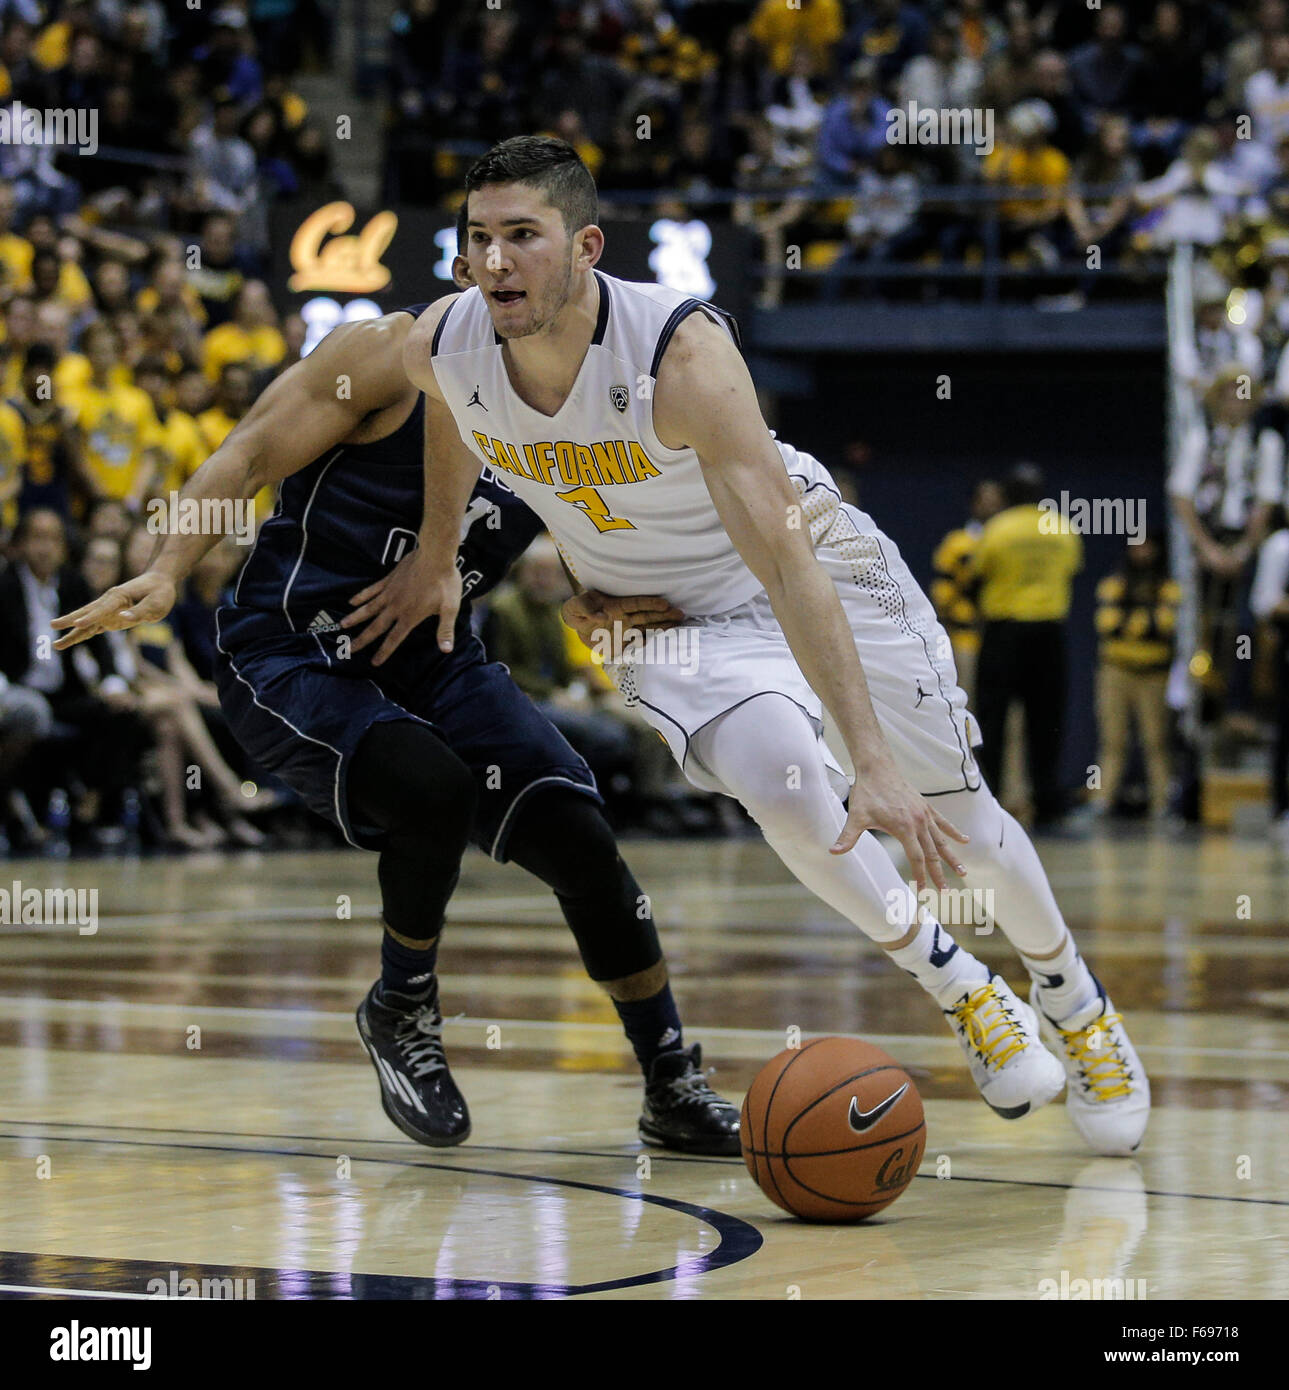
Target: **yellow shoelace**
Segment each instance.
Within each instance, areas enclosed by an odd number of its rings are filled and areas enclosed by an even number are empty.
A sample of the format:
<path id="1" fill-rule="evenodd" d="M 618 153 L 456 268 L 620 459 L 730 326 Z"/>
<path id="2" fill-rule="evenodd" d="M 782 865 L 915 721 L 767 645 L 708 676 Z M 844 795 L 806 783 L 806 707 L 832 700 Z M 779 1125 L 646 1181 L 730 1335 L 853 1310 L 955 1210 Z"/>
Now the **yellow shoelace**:
<path id="1" fill-rule="evenodd" d="M 1076 1063 L 1094 1098 L 1099 1101 L 1107 1101 L 1131 1095 L 1131 1081 L 1126 1062 L 1114 1049 L 1110 1030 L 1121 1021 L 1121 1015 L 1111 1014 L 1096 1020 L 1086 1028 L 1070 1032 L 1059 1030 L 1068 1055 Z M 1093 1035 L 1100 1035 L 1101 1047 L 1096 1049 L 1092 1045 Z"/>
<path id="2" fill-rule="evenodd" d="M 1008 1060 L 1026 1047 L 1027 1043 L 1018 1019 L 1006 1010 L 990 982 L 973 992 L 952 1011 L 955 1018 L 963 1027 L 968 1039 L 977 1050 L 987 1065 L 995 1069 L 1001 1068 Z"/>

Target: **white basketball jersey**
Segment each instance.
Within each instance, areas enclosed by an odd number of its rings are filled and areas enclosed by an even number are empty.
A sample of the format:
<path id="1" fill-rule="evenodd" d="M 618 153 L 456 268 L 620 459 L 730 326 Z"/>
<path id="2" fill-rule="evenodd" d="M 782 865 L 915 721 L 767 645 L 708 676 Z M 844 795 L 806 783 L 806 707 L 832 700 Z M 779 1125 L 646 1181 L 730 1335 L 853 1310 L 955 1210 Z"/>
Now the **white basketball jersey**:
<path id="1" fill-rule="evenodd" d="M 440 320 L 432 348 L 435 377 L 466 443 L 544 521 L 579 583 L 614 595 L 660 594 L 693 616 L 723 612 L 751 598 L 762 586 L 735 550 L 716 512 L 694 450 L 663 447 L 654 432 L 652 410 L 655 379 L 664 351 L 679 323 L 693 311 L 705 312 L 738 338 L 732 318 L 711 304 L 656 284 L 622 281 L 596 271 L 601 300 L 595 334 L 569 396 L 554 417 L 529 407 L 512 388 L 483 295 L 477 287 L 465 292 Z M 778 442 L 785 465 L 803 499 L 804 520 L 817 540 L 828 528 L 839 499 L 826 470 L 810 456 Z"/>

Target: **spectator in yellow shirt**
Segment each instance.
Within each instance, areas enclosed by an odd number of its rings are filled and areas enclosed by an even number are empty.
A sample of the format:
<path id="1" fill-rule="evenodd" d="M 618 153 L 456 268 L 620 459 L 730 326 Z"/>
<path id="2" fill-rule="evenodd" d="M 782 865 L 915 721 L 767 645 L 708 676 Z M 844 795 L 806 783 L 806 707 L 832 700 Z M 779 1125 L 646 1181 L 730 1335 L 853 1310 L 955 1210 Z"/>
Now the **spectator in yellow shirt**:
<path id="1" fill-rule="evenodd" d="M 64 304 L 75 314 L 92 307 L 93 292 L 82 271 L 74 262 L 63 260 L 55 250 L 37 248 L 34 253 L 31 265 L 31 293 L 37 304 L 52 301 Z"/>
<path id="2" fill-rule="evenodd" d="M 160 491 L 163 497 L 180 490 L 210 454 L 197 422 L 191 415 L 173 405 L 170 378 L 163 360 L 154 356 L 142 358 L 135 370 L 135 384 L 147 394 L 152 403 L 158 421 L 158 444 L 165 457 L 164 471 Z"/>
<path id="3" fill-rule="evenodd" d="M 91 373 L 89 383 L 69 392 L 66 399 L 84 440 L 86 468 L 95 496 L 122 500 L 135 512 L 158 491 L 165 462 L 158 440 L 158 423 L 149 397 L 135 386 L 122 384 L 112 378 L 119 350 L 115 334 L 105 322 L 92 323 L 83 336 Z"/>
<path id="4" fill-rule="evenodd" d="M 160 311 L 181 310 L 199 326 L 204 326 L 207 320 L 207 313 L 195 288 L 187 280 L 182 262 L 164 259 L 155 267 L 149 284 L 143 287 L 135 297 L 135 309 L 146 318 Z"/>
<path id="5" fill-rule="evenodd" d="M 843 13 L 839 0 L 798 0 L 792 7 L 784 0 L 761 0 L 749 23 L 750 33 L 764 51 L 774 72 L 780 76 L 787 76 L 792 69 L 794 57 L 800 50 L 808 56 L 810 75 L 824 76 L 831 70 L 833 53 L 844 32 Z"/>
<path id="6" fill-rule="evenodd" d="M 56 400 L 51 390 L 55 359 L 52 349 L 45 343 L 33 343 L 26 353 L 20 388 L 9 400 L 23 418 L 26 439 L 23 486 L 18 505 L 21 513 L 37 508 L 52 510 L 66 520 L 81 516 L 92 489 L 84 467 L 82 441 L 71 410 Z"/>
<path id="7" fill-rule="evenodd" d="M 26 439 L 24 423 L 21 414 L 8 402 L 0 401 L 0 531 L 6 539 L 16 523 L 18 514 L 18 501 L 23 481 L 23 466 L 26 455 Z"/>
<path id="8" fill-rule="evenodd" d="M 1039 264 L 1050 264 L 1059 258 L 1059 249 L 1066 231 L 1065 212 L 1072 171 L 1067 157 L 1047 140 L 1057 121 L 1049 104 L 1037 99 L 1020 103 L 1007 114 L 1006 137 L 984 159 L 983 173 L 986 180 L 1002 188 L 1016 190 L 1018 195 L 1000 200 L 1000 249 L 1004 255 L 1022 252 Z M 1025 190 L 1042 190 L 1034 196 L 1020 196 Z"/>
<path id="9" fill-rule="evenodd" d="M 20 392 L 26 351 L 36 339 L 37 326 L 36 307 L 30 296 L 15 295 L 4 309 L 3 338 L 0 342 L 0 396 L 11 398 Z"/>
<path id="10" fill-rule="evenodd" d="M 90 384 L 92 373 L 88 358 L 82 353 L 69 350 L 71 336 L 72 314 L 67 305 L 57 300 L 49 300 L 36 306 L 36 341 L 45 343 L 54 351 L 57 361 L 53 376 L 55 397 L 62 400 Z M 115 360 L 112 369 L 112 379 L 115 384 L 131 385 L 129 369 L 122 361 Z"/>
<path id="11" fill-rule="evenodd" d="M 243 285 L 236 298 L 233 319 L 207 332 L 204 342 L 204 365 L 208 380 L 218 381 L 223 368 L 229 363 L 248 363 L 254 370 L 276 365 L 286 355 L 286 343 L 277 326 L 277 316 L 266 286 L 262 281 L 252 280 Z"/>
<path id="12" fill-rule="evenodd" d="M 979 762 L 987 782 L 996 787 L 1000 782 L 1008 710 L 1017 700 L 1024 708 L 1028 771 L 1033 794 L 1036 828 L 1060 822 L 1065 812 L 1059 774 L 1066 692 L 1066 623 L 1070 607 L 1073 577 L 1082 567 L 1082 542 L 1063 519 L 1038 505 L 1046 491 L 1042 473 L 1032 465 L 1022 464 L 1012 471 L 1004 486 L 1007 507 L 985 524 L 971 568 L 978 584 L 978 604 L 984 625 L 978 662 L 976 707 L 983 741 Z"/>
<path id="13" fill-rule="evenodd" d="M 224 365 L 216 387 L 214 404 L 197 417 L 197 423 L 202 435 L 208 456 L 216 451 L 250 408 L 254 398 L 252 369 L 246 362 L 231 362 Z M 272 512 L 276 498 L 276 488 L 267 485 L 255 497 L 255 512 L 257 523 L 267 518 Z"/>
<path id="14" fill-rule="evenodd" d="M 976 602 L 973 557 L 986 522 L 1003 509 L 1005 502 L 1002 485 L 995 479 L 983 479 L 973 489 L 970 507 L 970 518 L 965 525 L 946 534 L 933 554 L 934 577 L 929 591 L 938 616 L 950 637 L 960 684 L 971 701 L 974 695 L 975 672 L 980 642 L 980 632 Z"/>
<path id="15" fill-rule="evenodd" d="M 31 266 L 34 250 L 29 240 L 13 231 L 12 224 L 16 208 L 16 196 L 12 184 L 0 180 L 0 297 L 6 298 L 10 295 L 27 291 L 31 284 Z"/>
<path id="16" fill-rule="evenodd" d="M 92 289 L 93 303 L 90 311 L 105 317 L 112 317 L 131 308 L 131 298 L 129 286 L 129 269 L 118 260 L 104 259 L 98 266 L 93 277 Z"/>
<path id="17" fill-rule="evenodd" d="M 178 408 L 197 420 L 213 404 L 214 396 L 212 389 L 203 372 L 199 367 L 190 364 L 181 368 L 174 381 L 175 402 Z"/>
<path id="18" fill-rule="evenodd" d="M 1129 545 L 1120 568 L 1097 585 L 1096 627 L 1099 640 L 1097 710 L 1100 733 L 1101 786 L 1098 807 L 1102 814 L 1113 814 L 1121 790 L 1134 723 L 1142 747 L 1152 816 L 1161 820 L 1167 813 L 1169 782 L 1168 713 L 1166 690 L 1174 649 L 1181 587 L 1168 575 L 1162 535 L 1148 535 L 1139 545 Z"/>

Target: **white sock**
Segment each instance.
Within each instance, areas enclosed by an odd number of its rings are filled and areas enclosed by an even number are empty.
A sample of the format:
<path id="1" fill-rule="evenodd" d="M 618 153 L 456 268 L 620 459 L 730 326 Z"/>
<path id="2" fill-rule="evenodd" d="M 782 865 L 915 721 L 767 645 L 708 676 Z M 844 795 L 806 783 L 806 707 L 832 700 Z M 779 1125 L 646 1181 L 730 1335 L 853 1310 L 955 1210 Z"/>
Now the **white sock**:
<path id="1" fill-rule="evenodd" d="M 955 847 L 968 868 L 967 885 L 991 892 L 994 919 L 1040 987 L 1047 1012 L 1059 1022 L 1091 1004 L 1097 997 L 1096 982 L 1082 959 L 1057 904 L 1038 855 L 1023 827 L 1000 805 L 990 791 L 983 786 L 975 792 L 954 793 L 937 799 L 937 809 L 972 839 L 968 845 Z"/>
<path id="2" fill-rule="evenodd" d="M 1021 954 L 1021 960 L 1032 977 L 1040 987 L 1044 1010 L 1051 1018 L 1058 1022 L 1070 1017 L 1089 1005 L 1097 998 L 1097 984 L 1078 951 L 1072 937 L 1067 932 L 1064 946 L 1056 957 L 1037 959 Z"/>
<path id="3" fill-rule="evenodd" d="M 887 952 L 893 962 L 912 975 L 935 1000 L 942 1010 L 950 1008 L 972 987 L 986 982 L 992 977 L 989 968 L 956 943 L 945 929 L 931 918 L 925 916 L 918 933 L 908 945 Z"/>
<path id="4" fill-rule="evenodd" d="M 920 915 L 914 894 L 879 841 L 867 831 L 848 854 L 834 856 L 828 850 L 847 819 L 841 802 L 830 783 L 818 734 L 805 712 L 785 695 L 765 693 L 749 699 L 700 730 L 690 750 L 756 820 L 767 842 L 800 882 L 884 948 L 902 939 Z M 959 945 L 952 967 L 956 972 L 972 959 Z M 929 936 L 924 950 L 909 957 L 923 967 L 931 949 Z"/>

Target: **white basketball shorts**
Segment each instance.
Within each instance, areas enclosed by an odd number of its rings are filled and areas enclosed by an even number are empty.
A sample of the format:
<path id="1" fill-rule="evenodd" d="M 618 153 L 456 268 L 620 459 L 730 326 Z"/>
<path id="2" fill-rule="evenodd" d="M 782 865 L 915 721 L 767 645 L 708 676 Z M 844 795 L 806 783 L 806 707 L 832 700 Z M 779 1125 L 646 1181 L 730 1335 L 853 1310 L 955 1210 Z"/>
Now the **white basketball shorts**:
<path id="1" fill-rule="evenodd" d="M 833 581 L 854 636 L 879 724 L 904 778 L 922 795 L 933 796 L 978 788 L 982 782 L 973 751 L 981 737 L 958 682 L 949 638 L 892 541 L 859 509 L 843 504 L 815 552 Z M 727 711 L 763 693 L 779 693 L 794 701 L 814 724 L 835 791 L 844 799 L 854 775 L 850 759 L 830 728 L 822 703 L 801 672 L 764 591 L 725 613 L 687 620 L 674 629 L 652 633 L 623 661 L 606 667 L 624 697 L 661 734 L 690 781 L 704 791 L 727 791 L 702 763 L 694 744 L 698 732 Z"/>

